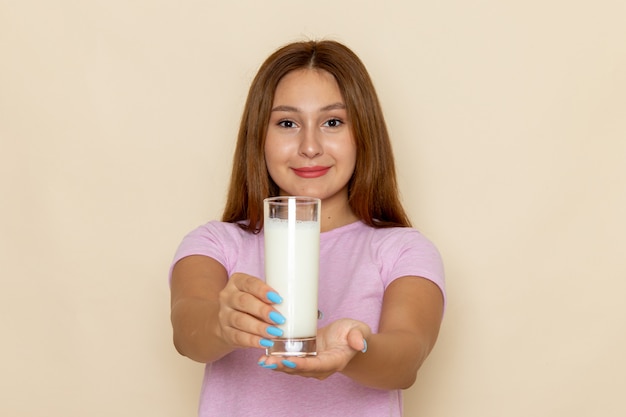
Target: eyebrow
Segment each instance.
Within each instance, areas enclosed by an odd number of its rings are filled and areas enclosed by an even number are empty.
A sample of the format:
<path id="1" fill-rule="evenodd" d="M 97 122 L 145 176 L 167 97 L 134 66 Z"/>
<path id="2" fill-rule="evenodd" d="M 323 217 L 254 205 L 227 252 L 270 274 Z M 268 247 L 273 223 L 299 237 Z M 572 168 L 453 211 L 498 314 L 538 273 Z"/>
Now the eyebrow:
<path id="1" fill-rule="evenodd" d="M 271 109 L 272 112 L 301 112 L 301 109 L 293 106 L 283 105 L 279 105 Z M 328 111 L 340 109 L 346 109 L 345 104 L 341 102 L 337 102 L 323 107 L 319 111 Z"/>

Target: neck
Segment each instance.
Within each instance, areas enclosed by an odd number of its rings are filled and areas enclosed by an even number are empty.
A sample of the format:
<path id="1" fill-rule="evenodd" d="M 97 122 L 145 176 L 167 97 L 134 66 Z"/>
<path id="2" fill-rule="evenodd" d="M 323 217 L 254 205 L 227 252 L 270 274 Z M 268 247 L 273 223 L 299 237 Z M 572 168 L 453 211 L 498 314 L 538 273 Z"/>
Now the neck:
<path id="1" fill-rule="evenodd" d="M 336 228 L 341 227 L 359 220 L 353 212 L 345 199 L 341 204 L 331 201 L 325 200 L 322 202 L 321 223 L 321 231 L 324 232 L 332 230 Z"/>

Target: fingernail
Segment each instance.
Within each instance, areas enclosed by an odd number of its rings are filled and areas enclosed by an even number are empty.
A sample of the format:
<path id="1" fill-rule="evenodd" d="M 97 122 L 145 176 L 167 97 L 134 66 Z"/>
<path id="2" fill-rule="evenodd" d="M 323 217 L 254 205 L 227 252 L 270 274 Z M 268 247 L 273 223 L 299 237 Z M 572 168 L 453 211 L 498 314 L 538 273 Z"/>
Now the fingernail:
<path id="1" fill-rule="evenodd" d="M 368 348 L 367 342 L 364 338 L 363 340 L 364 347 L 361 351 L 362 353 L 366 353 Z"/>
<path id="2" fill-rule="evenodd" d="M 258 365 L 266 369 L 275 369 L 277 368 L 277 364 L 266 364 L 265 361 L 261 361 L 263 362 L 259 362 Z"/>
<path id="3" fill-rule="evenodd" d="M 268 334 L 269 334 L 276 337 L 280 337 L 283 335 L 283 331 L 279 328 L 273 326 L 269 326 L 266 330 Z"/>
<path id="4" fill-rule="evenodd" d="M 275 369 L 277 368 L 277 364 L 269 364 L 267 365 L 263 365 L 263 368 L 268 369 Z"/>
<path id="5" fill-rule="evenodd" d="M 282 303 L 283 300 L 281 296 L 275 292 L 271 291 L 269 291 L 266 296 L 272 303 L 278 304 Z"/>
<path id="6" fill-rule="evenodd" d="M 285 319 L 280 313 L 273 311 L 271 313 L 270 311 L 269 317 L 271 320 L 277 324 L 283 324 L 285 323 Z"/>
<path id="7" fill-rule="evenodd" d="M 296 368 L 296 364 L 294 362 L 284 359 L 283 358 L 282 363 L 283 365 L 287 367 L 292 369 Z"/>
<path id="8" fill-rule="evenodd" d="M 260 345 L 266 348 L 269 348 L 273 346 L 274 344 L 274 342 L 270 340 L 266 339 L 261 339 L 260 341 Z"/>

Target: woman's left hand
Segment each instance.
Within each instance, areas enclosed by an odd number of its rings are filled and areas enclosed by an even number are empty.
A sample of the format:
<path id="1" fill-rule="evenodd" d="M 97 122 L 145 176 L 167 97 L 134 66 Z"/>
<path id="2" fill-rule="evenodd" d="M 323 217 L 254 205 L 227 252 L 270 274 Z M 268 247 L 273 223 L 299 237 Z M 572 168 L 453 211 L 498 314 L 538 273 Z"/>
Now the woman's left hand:
<path id="1" fill-rule="evenodd" d="M 340 319 L 323 328 L 318 329 L 317 340 L 317 355 L 308 357 L 276 357 L 262 356 L 258 362 L 260 366 L 291 374 L 314 378 L 322 380 L 337 372 L 342 371 L 355 355 L 364 353 L 367 348 L 367 339 L 371 334 L 371 330 L 367 324 L 356 320 L 348 319 Z"/>

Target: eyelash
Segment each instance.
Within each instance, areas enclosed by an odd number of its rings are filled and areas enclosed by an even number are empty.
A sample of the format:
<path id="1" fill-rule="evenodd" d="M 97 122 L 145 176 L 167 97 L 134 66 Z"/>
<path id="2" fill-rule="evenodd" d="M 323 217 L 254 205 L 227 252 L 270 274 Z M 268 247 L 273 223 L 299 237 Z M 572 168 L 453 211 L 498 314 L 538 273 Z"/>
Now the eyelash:
<path id="1" fill-rule="evenodd" d="M 331 126 L 326 127 L 335 128 L 340 126 L 345 123 L 341 120 L 337 118 L 331 118 L 324 123 L 325 126 L 332 122 L 335 125 Z M 282 120 L 277 123 L 280 127 L 287 128 L 293 128 L 295 124 L 296 123 L 290 120 Z"/>
<path id="2" fill-rule="evenodd" d="M 293 121 L 289 120 L 282 120 L 277 123 L 278 126 L 288 129 L 291 128 L 296 124 Z M 290 124 L 290 126 L 287 126 L 287 124 Z"/>
<path id="3" fill-rule="evenodd" d="M 325 122 L 324 125 L 326 125 L 331 122 L 333 122 L 336 124 L 333 126 L 327 126 L 332 128 L 334 127 L 338 127 L 342 125 L 343 123 L 343 121 L 337 118 L 332 118 Z"/>

